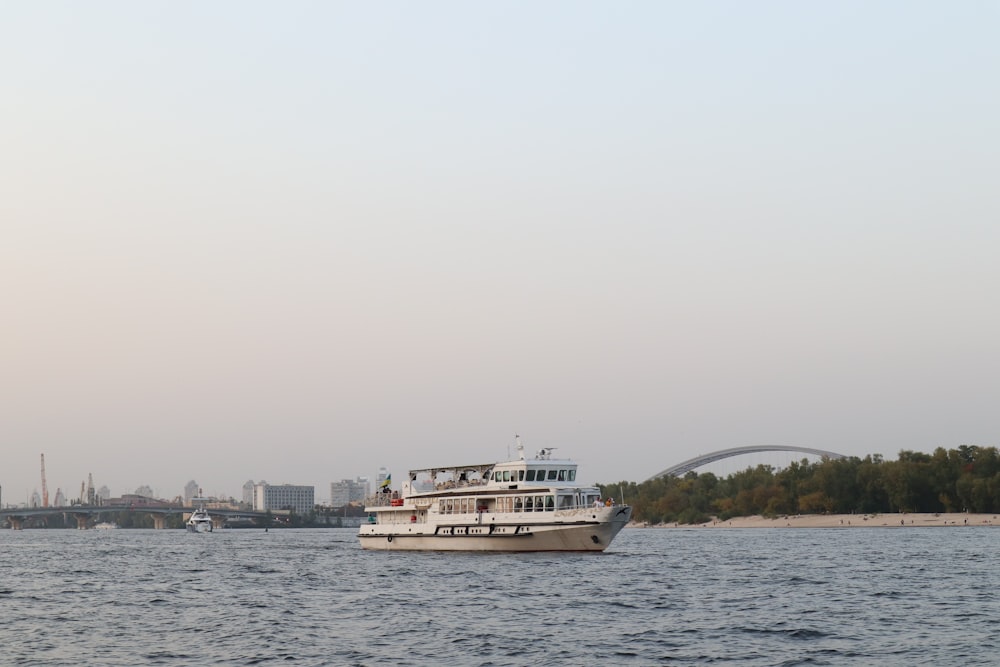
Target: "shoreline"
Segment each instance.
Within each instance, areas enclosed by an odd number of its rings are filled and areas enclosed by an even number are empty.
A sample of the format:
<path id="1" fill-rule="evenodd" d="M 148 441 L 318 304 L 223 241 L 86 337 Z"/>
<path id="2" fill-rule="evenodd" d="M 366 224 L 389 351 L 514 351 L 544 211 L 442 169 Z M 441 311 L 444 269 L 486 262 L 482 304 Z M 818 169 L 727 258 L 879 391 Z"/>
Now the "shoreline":
<path id="1" fill-rule="evenodd" d="M 980 513 L 887 513 L 879 514 L 786 515 L 770 518 L 759 515 L 732 518 L 725 520 L 714 519 L 707 522 L 695 524 L 684 524 L 666 523 L 662 524 L 630 523 L 628 527 L 681 529 L 698 528 L 861 528 L 880 527 L 895 528 L 1000 526 L 1000 514 Z"/>

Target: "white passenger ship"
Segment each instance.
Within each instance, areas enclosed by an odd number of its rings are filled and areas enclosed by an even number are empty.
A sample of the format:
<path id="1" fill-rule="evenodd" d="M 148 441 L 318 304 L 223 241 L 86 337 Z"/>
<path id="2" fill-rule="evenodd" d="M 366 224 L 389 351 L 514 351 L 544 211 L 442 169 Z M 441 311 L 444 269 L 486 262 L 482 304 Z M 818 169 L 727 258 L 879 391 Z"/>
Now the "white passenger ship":
<path id="1" fill-rule="evenodd" d="M 363 549 L 458 551 L 603 551 L 630 519 L 632 507 L 601 499 L 599 488 L 577 484 L 577 466 L 573 461 L 551 458 L 552 449 L 541 449 L 533 459 L 525 460 L 523 446 L 518 442 L 519 460 L 498 463 L 411 470 L 400 492 L 393 492 L 387 487 L 367 503 L 368 520 L 359 528 L 359 539 Z"/>

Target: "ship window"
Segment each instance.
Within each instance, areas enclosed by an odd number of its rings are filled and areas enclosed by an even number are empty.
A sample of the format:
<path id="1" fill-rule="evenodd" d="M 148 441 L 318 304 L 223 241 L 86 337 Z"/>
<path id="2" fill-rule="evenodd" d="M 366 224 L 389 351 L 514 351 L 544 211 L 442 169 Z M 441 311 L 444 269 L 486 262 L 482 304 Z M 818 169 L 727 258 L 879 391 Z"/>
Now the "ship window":
<path id="1" fill-rule="evenodd" d="M 514 511 L 516 512 L 520 512 L 522 508 L 522 500 L 520 496 L 514 498 Z"/>
<path id="2" fill-rule="evenodd" d="M 531 469 L 528 469 L 526 477 L 526 481 L 534 481 L 535 479 L 535 470 Z"/>
<path id="3" fill-rule="evenodd" d="M 576 470 L 575 469 L 571 469 L 569 470 L 568 471 L 568 481 L 575 481 L 576 474 Z"/>
<path id="4" fill-rule="evenodd" d="M 551 495 L 545 496 L 546 510 L 550 511 L 554 509 L 554 497 Z"/>
<path id="5" fill-rule="evenodd" d="M 548 480 L 556 480 L 557 476 L 557 470 L 551 468 L 548 472 Z"/>
<path id="6" fill-rule="evenodd" d="M 532 496 L 527 496 L 525 499 L 525 511 L 532 511 L 533 509 L 533 505 L 534 501 Z"/>
<path id="7" fill-rule="evenodd" d="M 519 472 L 518 470 L 518 480 L 520 481 L 524 481 L 525 476 L 525 472 L 524 470 L 520 470 Z"/>
<path id="8" fill-rule="evenodd" d="M 562 469 L 558 471 L 558 481 L 566 481 L 566 471 Z"/>

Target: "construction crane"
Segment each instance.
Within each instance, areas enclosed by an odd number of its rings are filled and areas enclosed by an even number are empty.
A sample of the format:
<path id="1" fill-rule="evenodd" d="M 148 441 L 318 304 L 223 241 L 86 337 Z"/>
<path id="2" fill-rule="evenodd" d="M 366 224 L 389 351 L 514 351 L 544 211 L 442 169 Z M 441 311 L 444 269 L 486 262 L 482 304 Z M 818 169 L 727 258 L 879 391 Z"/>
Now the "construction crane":
<path id="1" fill-rule="evenodd" d="M 49 498 L 46 478 L 44 456 L 44 452 L 41 455 L 41 473 L 42 495 L 42 508 L 49 508 Z"/>

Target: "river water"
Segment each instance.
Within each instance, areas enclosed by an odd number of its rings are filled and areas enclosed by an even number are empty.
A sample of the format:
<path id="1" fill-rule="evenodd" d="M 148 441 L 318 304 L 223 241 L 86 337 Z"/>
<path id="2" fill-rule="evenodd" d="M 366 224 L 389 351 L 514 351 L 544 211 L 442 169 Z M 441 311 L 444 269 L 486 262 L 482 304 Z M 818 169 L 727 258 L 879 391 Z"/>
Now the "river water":
<path id="1" fill-rule="evenodd" d="M 0 532 L 0 665 L 88 666 L 183 665 L 964 665 L 1000 663 L 998 587 L 1000 528 L 947 528 L 757 529 L 625 529 L 605 554 L 460 554 L 362 552 L 352 530 L 232 530 L 199 535 L 173 530 L 29 530 Z"/>

